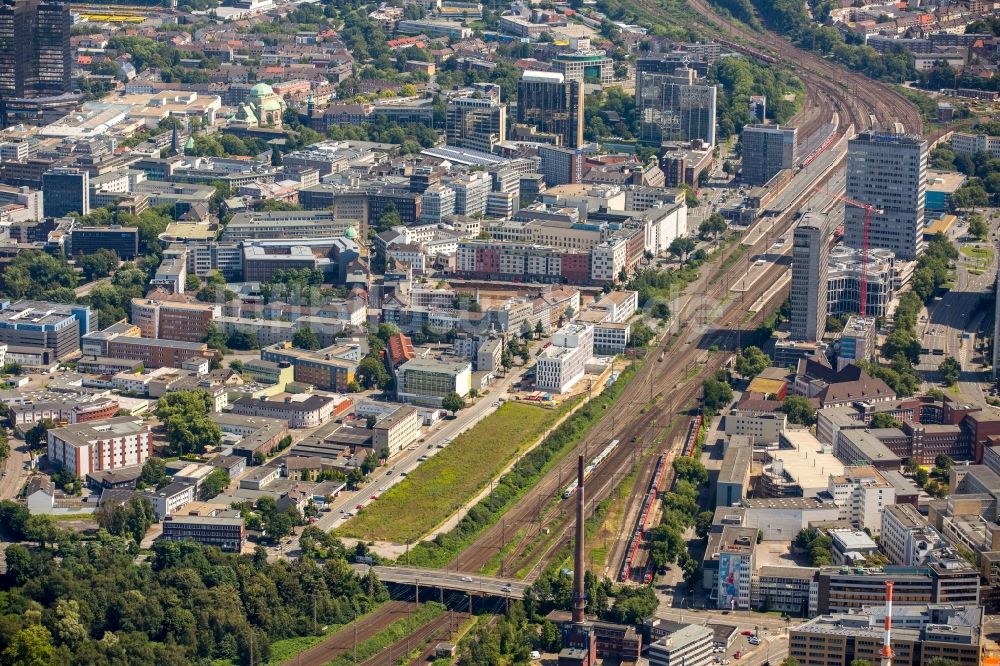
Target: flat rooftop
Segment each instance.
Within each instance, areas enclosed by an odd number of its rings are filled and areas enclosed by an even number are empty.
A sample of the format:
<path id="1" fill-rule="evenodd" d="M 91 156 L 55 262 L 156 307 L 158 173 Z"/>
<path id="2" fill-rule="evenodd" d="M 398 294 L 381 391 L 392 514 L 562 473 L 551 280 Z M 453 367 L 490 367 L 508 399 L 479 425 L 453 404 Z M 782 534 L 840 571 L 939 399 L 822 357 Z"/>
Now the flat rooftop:
<path id="1" fill-rule="evenodd" d="M 210 224 L 194 223 L 185 223 L 175 222 L 169 224 L 162 235 L 163 237 L 178 240 L 200 240 L 205 241 L 214 239 L 216 235 L 216 231 Z"/>
<path id="2" fill-rule="evenodd" d="M 124 416 L 103 420 L 93 421 L 66 426 L 51 430 L 53 435 L 76 447 L 86 446 L 97 441 L 114 437 L 129 437 L 140 433 L 149 432 L 149 427 L 139 418 L 131 416 Z"/>
<path id="3" fill-rule="evenodd" d="M 780 448 L 767 451 L 775 463 L 779 463 L 792 479 L 804 489 L 811 488 L 827 488 L 829 476 L 841 476 L 844 472 L 844 464 L 833 455 L 831 447 L 823 444 L 807 430 L 786 430 L 781 436 L 781 442 L 789 444 L 794 448 Z"/>

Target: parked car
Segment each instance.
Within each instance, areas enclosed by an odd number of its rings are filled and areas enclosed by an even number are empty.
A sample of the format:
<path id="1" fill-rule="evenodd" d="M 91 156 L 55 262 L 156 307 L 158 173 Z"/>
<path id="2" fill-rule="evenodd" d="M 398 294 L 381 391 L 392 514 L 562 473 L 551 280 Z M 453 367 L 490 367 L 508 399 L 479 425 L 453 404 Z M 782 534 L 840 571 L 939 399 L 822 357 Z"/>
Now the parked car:
<path id="1" fill-rule="evenodd" d="M 538 660 L 541 659 L 541 655 L 539 651 L 535 650 L 532 650 L 529 654 L 529 658 L 534 661 L 534 660 Z"/>

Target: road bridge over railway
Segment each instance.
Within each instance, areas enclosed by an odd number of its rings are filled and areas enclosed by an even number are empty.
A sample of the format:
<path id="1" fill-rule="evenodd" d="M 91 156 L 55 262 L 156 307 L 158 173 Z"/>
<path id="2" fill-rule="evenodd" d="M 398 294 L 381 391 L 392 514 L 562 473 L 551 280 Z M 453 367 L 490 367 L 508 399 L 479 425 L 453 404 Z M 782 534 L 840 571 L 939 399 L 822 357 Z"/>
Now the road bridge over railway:
<path id="1" fill-rule="evenodd" d="M 412 587 L 416 590 L 439 590 L 443 592 L 460 592 L 471 596 L 492 597 L 507 599 L 522 599 L 529 584 L 522 580 L 440 570 L 403 567 L 373 566 L 362 564 L 353 564 L 354 569 L 362 574 L 367 573 L 370 569 L 381 582 L 391 585 Z"/>

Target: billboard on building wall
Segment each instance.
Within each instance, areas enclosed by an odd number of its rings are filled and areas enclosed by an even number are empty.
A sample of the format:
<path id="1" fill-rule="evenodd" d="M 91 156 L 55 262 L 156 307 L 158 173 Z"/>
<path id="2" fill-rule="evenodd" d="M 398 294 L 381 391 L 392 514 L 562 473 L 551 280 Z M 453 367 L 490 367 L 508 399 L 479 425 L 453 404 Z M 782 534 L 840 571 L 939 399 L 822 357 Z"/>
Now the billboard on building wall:
<path id="1" fill-rule="evenodd" d="M 739 595 L 739 580 L 740 556 L 722 552 L 719 558 L 719 589 L 718 608 L 723 609 L 730 609 L 734 608 Z"/>

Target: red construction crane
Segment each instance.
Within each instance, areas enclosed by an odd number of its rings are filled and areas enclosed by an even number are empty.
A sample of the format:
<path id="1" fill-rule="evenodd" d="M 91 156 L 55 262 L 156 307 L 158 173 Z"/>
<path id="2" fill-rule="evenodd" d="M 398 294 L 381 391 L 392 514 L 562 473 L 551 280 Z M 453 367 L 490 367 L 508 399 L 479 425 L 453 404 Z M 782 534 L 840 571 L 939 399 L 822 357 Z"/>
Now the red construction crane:
<path id="1" fill-rule="evenodd" d="M 893 581 L 886 581 L 885 584 L 886 591 L 885 596 L 885 609 L 884 628 L 883 645 L 880 651 L 880 666 L 892 666 L 892 661 L 894 654 L 891 645 L 891 623 L 893 592 Z"/>
<path id="2" fill-rule="evenodd" d="M 872 213 L 883 215 L 885 211 L 872 205 L 857 201 L 838 193 L 815 188 L 834 199 L 854 207 L 864 210 L 862 247 L 861 268 L 859 291 L 859 313 L 862 317 L 866 316 L 868 269 L 869 236 L 871 217 Z"/>

